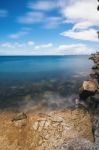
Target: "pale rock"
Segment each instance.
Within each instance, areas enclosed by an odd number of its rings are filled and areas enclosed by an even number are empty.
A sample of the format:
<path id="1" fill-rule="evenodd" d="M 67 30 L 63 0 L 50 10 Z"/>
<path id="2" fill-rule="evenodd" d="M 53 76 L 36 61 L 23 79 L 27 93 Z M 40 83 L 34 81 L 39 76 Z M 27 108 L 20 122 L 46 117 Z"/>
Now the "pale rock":
<path id="1" fill-rule="evenodd" d="M 82 88 L 84 91 L 95 92 L 97 91 L 98 87 L 97 83 L 94 81 L 84 81 L 82 87 Z"/>

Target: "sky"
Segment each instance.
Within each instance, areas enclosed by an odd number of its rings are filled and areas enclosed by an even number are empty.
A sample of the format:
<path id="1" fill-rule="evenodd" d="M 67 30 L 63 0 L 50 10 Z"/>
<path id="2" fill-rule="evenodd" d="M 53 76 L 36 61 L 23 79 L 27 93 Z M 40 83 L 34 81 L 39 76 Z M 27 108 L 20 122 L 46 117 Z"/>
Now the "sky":
<path id="1" fill-rule="evenodd" d="M 99 3 L 98 0 L 0 0 L 0 55 L 69 55 L 90 54 L 99 51 L 99 42 L 97 32 L 99 29 L 99 11 L 97 11 L 97 7 Z"/>

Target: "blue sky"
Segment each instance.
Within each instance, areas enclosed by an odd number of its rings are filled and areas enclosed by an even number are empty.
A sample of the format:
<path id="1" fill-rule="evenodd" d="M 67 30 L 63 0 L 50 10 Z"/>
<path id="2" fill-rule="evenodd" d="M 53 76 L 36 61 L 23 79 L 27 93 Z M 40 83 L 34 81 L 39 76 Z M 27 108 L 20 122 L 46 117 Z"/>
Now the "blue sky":
<path id="1" fill-rule="evenodd" d="M 4 0 L 0 0 L 0 51 L 0 55 L 56 55 L 85 54 L 89 54 L 99 50 L 99 41 L 97 37 L 97 30 L 99 30 L 99 13 L 97 10 L 98 3 L 97 0 Z"/>

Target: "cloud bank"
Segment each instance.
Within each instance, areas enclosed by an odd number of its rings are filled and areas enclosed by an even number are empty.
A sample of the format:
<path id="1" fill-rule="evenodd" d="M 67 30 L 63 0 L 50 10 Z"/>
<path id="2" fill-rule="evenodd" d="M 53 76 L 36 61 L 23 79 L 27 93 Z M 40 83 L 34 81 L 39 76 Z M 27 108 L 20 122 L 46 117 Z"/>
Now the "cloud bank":
<path id="1" fill-rule="evenodd" d="M 67 44 L 55 46 L 53 43 L 47 43 L 40 45 L 42 44 L 37 44 L 33 41 L 28 41 L 24 43 L 19 43 L 17 42 L 13 43 L 9 42 L 3 43 L 0 44 L 0 55 L 81 55 L 90 54 L 95 52 L 95 49 L 91 48 L 84 44 L 78 43 L 80 44 Z"/>
<path id="2" fill-rule="evenodd" d="M 96 42 L 98 41 L 97 38 L 97 31 L 96 27 L 98 27 L 99 25 L 99 13 L 97 10 L 97 8 L 98 2 L 93 0 L 68 0 L 70 1 L 64 0 L 43 0 L 39 0 L 36 2 L 32 1 L 28 3 L 27 2 L 27 7 L 29 10 L 24 15 L 17 18 L 17 22 L 24 24 L 30 24 L 39 23 L 43 24 L 44 27 L 48 29 L 53 28 L 57 28 L 58 26 L 63 24 L 63 23 L 67 25 L 67 24 L 71 24 L 73 25 L 72 29 L 64 31 L 65 32 L 60 33 L 60 35 L 68 37 L 73 39 L 80 40 L 84 40 Z M 58 17 L 57 15 L 52 15 L 52 13 L 51 13 L 49 17 L 48 12 L 52 12 L 52 11 L 56 11 L 58 13 Z"/>
<path id="3" fill-rule="evenodd" d="M 98 41 L 97 39 L 98 35 L 97 37 L 97 31 L 95 27 L 98 27 L 99 25 L 99 12 L 97 10 L 98 2 L 93 0 L 70 0 L 69 5 L 65 7 L 62 9 L 62 13 L 65 18 L 65 23 L 69 23 L 73 24 L 73 28 L 70 30 L 62 32 L 61 35 L 71 38 L 76 39 L 83 40 L 94 41 Z"/>

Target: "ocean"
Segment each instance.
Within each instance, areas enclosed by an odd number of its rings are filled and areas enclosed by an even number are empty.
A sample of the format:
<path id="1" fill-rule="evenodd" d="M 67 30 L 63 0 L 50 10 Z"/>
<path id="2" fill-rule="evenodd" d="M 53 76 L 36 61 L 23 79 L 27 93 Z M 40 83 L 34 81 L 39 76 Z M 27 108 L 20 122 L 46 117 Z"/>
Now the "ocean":
<path id="1" fill-rule="evenodd" d="M 92 63 L 89 59 L 89 56 L 1 56 L 0 59 L 0 110 L 15 111 L 28 111 L 33 110 L 31 111 L 53 110 L 60 109 L 68 107 L 73 107 L 75 98 L 78 96 L 79 87 L 83 81 L 89 79 L 90 77 L 89 75 L 91 71 Z"/>

